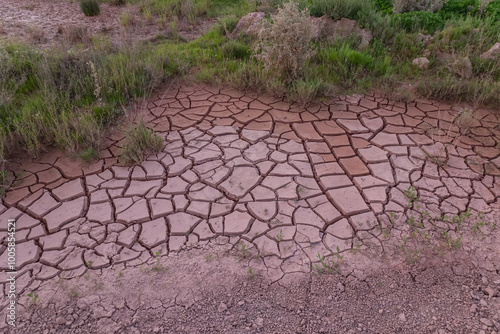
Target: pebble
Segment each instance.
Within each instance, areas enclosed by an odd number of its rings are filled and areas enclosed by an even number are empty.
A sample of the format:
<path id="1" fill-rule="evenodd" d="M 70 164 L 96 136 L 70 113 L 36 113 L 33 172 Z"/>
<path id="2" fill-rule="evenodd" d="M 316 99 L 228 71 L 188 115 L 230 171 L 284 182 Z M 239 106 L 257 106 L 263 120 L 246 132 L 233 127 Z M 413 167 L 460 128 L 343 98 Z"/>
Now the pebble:
<path id="1" fill-rule="evenodd" d="M 481 318 L 480 321 L 483 324 L 489 327 L 491 327 L 493 325 L 491 321 L 489 319 L 485 318 Z"/>
<path id="2" fill-rule="evenodd" d="M 223 312 L 227 310 L 228 309 L 226 304 L 223 302 L 222 301 L 219 305 L 218 310 L 219 312 Z"/>
<path id="3" fill-rule="evenodd" d="M 406 322 L 406 317 L 404 313 L 400 313 L 398 316 L 399 320 L 403 322 Z"/>
<path id="4" fill-rule="evenodd" d="M 56 318 L 56 323 L 60 325 L 65 324 L 66 322 L 65 318 L 61 316 L 60 316 Z"/>

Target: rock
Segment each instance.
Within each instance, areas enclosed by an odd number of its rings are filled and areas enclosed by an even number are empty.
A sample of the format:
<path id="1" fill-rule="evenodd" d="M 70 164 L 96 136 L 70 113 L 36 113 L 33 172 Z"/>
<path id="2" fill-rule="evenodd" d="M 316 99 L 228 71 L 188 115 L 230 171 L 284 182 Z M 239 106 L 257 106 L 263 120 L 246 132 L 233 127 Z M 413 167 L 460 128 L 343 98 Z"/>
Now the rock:
<path id="1" fill-rule="evenodd" d="M 426 45 L 428 44 L 432 37 L 431 35 L 427 35 L 420 33 L 418 33 L 417 38 Z"/>
<path id="2" fill-rule="evenodd" d="M 493 325 L 491 321 L 489 319 L 485 318 L 481 318 L 480 321 L 483 324 L 489 327 L 491 327 Z"/>
<path id="3" fill-rule="evenodd" d="M 256 37 L 259 32 L 261 27 L 261 23 L 265 16 L 265 12 L 251 12 L 245 16 L 240 19 L 235 28 L 228 36 L 230 38 L 236 38 L 242 36 L 247 36 Z"/>
<path id="4" fill-rule="evenodd" d="M 222 302 L 219 304 L 218 311 L 222 313 L 223 312 L 227 310 L 228 309 L 227 305 L 223 302 Z"/>
<path id="5" fill-rule="evenodd" d="M 406 317 L 404 313 L 400 313 L 398 316 L 399 320 L 403 322 L 406 322 Z"/>
<path id="6" fill-rule="evenodd" d="M 470 308 L 470 313 L 476 313 L 477 311 L 477 306 L 476 304 L 472 304 Z"/>
<path id="7" fill-rule="evenodd" d="M 427 69 L 429 65 L 429 60 L 425 57 L 421 57 L 413 60 L 413 65 L 414 65 L 420 69 Z"/>
<path id="8" fill-rule="evenodd" d="M 264 326 L 263 325 L 263 323 L 264 321 L 262 317 L 258 317 L 255 322 L 256 325 L 260 327 Z"/>
<path id="9" fill-rule="evenodd" d="M 60 325 L 65 324 L 66 322 L 65 318 L 61 316 L 60 316 L 56 318 L 56 323 Z"/>
<path id="10" fill-rule="evenodd" d="M 488 286 L 485 290 L 488 294 L 489 295 L 489 299 L 490 299 L 496 295 L 496 293 L 494 289 Z"/>
<path id="11" fill-rule="evenodd" d="M 337 288 L 340 292 L 344 292 L 345 289 L 343 284 L 340 282 L 337 283 Z"/>
<path id="12" fill-rule="evenodd" d="M 450 71 L 458 75 L 463 78 L 468 79 L 472 77 L 472 65 L 470 60 L 468 56 L 463 58 L 459 59 L 452 63 L 449 67 Z"/>
<path id="13" fill-rule="evenodd" d="M 500 42 L 497 42 L 487 51 L 483 53 L 480 57 L 482 59 L 490 59 L 492 60 L 500 56 Z"/>
<path id="14" fill-rule="evenodd" d="M 356 21 L 345 18 L 335 22 L 330 18 L 326 16 L 323 16 L 319 18 L 315 17 L 311 17 L 311 22 L 313 25 L 313 40 L 322 40 L 342 38 L 346 38 L 354 35 L 360 37 L 361 41 L 359 48 L 363 49 L 367 47 L 372 39 L 372 34 L 368 30 L 362 29 L 359 27 Z"/>

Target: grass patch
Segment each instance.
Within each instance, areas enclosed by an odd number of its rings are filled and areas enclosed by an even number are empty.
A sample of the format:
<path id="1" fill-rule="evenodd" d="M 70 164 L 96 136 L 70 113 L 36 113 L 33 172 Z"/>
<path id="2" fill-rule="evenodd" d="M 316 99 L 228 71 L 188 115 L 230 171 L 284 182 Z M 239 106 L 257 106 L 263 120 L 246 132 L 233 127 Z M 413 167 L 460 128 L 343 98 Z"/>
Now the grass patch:
<path id="1" fill-rule="evenodd" d="M 82 13 L 86 16 L 96 16 L 100 14 L 100 10 L 99 3 L 95 0 L 80 0 L 80 6 Z"/>
<path id="2" fill-rule="evenodd" d="M 63 49 L 40 51 L 18 44 L 0 45 L 0 134 L 1 159 L 7 159 L 6 152 L 25 152 L 34 157 L 47 146 L 56 145 L 70 152 L 75 152 L 91 148 L 98 149 L 103 129 L 114 121 L 122 112 L 122 106 L 134 99 L 146 96 L 170 74 L 176 72 L 176 65 L 169 62 L 162 52 L 153 52 L 147 44 L 120 47 L 116 49 L 96 42 L 90 49 L 83 50 L 73 49 L 69 52 Z"/>
<path id="3" fill-rule="evenodd" d="M 134 126 L 126 133 L 125 142 L 123 148 L 123 152 L 121 156 L 122 161 L 127 165 L 143 162 L 148 155 L 157 153 L 161 151 L 163 147 L 163 139 L 153 131 L 147 128 L 143 122 L 141 122 Z"/>

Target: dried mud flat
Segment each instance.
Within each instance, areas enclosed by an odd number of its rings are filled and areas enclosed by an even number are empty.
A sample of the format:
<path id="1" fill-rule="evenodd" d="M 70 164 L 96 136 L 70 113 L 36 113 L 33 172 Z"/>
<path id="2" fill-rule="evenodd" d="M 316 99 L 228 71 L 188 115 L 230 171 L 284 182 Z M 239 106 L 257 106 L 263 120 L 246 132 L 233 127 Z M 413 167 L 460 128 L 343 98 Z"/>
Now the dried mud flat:
<path id="1" fill-rule="evenodd" d="M 52 0 L 1 0 L 0 5 L 0 39 L 20 40 L 41 45 L 49 45 L 63 37 L 59 31 L 71 28 L 85 28 L 90 35 L 99 34 L 108 37 L 112 43 L 121 43 L 132 40 L 148 40 L 160 34 L 167 34 L 171 23 L 166 22 L 163 28 L 158 25 L 158 17 L 154 14 L 150 23 L 146 21 L 137 6 L 114 6 L 104 3 L 100 4 L 101 13 L 97 16 L 87 18 L 81 11 L 78 1 Z M 178 28 L 179 36 L 188 40 L 194 39 L 206 32 L 213 23 L 213 19 L 199 20 L 194 26 L 183 20 L 179 21 Z M 120 16 L 124 11 L 128 11 L 133 15 L 134 23 L 126 27 L 120 25 Z"/>
<path id="2" fill-rule="evenodd" d="M 426 255 L 409 265 L 401 252 L 402 237 L 412 228 L 404 220 L 412 214 L 404 194 L 410 185 L 418 189 L 420 204 L 432 213 L 454 215 L 469 209 L 485 212 L 484 221 L 499 222 L 500 168 L 500 120 L 494 111 L 478 109 L 466 130 L 454 124 L 461 107 L 421 100 L 410 103 L 395 103 L 377 94 L 342 96 L 302 108 L 269 96 L 204 86 L 179 86 L 162 91 L 145 103 L 140 112 L 129 115 L 131 121 L 143 120 L 165 138 L 164 151 L 129 169 L 118 164 L 124 134 L 116 130 L 110 132 L 98 162 L 85 166 L 55 150 L 32 160 L 10 164 L 17 179 L 2 201 L 0 220 L 17 219 L 18 323 L 20 332 L 62 333 L 345 333 L 496 333 L 499 328 L 500 249 L 497 229 L 484 226 L 473 229 L 473 222 L 465 224 L 459 249 Z M 6 270 L 5 226 L 1 225 L 0 269 Z M 318 253 L 339 264 L 328 267 L 333 273 L 322 273 Z M 396 213 L 401 219 L 391 222 L 387 213 Z M 0 280 L 5 298 L 9 283 Z M 4 298 L 1 305 L 3 319 L 8 301 Z M 35 303 L 27 295 L 30 291 L 39 296 Z M 443 227 L 437 223 L 426 232 Z M 445 232 L 456 235 L 452 227 Z M 7 324 L 0 325 L 8 333 Z"/>

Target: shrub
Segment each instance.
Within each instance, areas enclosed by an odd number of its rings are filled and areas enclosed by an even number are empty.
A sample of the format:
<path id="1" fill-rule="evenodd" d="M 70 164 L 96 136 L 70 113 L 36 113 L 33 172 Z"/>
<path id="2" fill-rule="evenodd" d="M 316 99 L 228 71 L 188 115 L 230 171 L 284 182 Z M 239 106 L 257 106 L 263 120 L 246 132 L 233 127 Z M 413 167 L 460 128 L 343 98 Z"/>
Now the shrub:
<path id="1" fill-rule="evenodd" d="M 97 0 L 80 0 L 80 7 L 82 11 L 85 16 L 95 16 L 100 14 L 100 9 Z"/>
<path id="2" fill-rule="evenodd" d="M 435 12 L 443 7 L 443 0 L 393 0 L 393 13 L 402 13 L 416 11 L 424 11 Z"/>
<path id="3" fill-rule="evenodd" d="M 388 14 L 392 13 L 393 9 L 392 1 L 390 0 L 375 0 L 375 5 L 379 11 L 383 13 Z"/>
<path id="4" fill-rule="evenodd" d="M 310 11 L 311 15 L 319 17 L 325 15 L 330 17 L 335 20 L 339 20 L 342 18 L 350 18 L 348 19 L 358 20 L 361 12 L 366 11 L 374 7 L 371 1 L 361 0 L 313 0 L 310 6 Z"/>
<path id="5" fill-rule="evenodd" d="M 495 20 L 500 20 L 500 1 L 493 1 L 489 3 L 488 3 L 485 9 L 486 15 L 487 15 Z"/>
<path id="6" fill-rule="evenodd" d="M 296 4 L 291 1 L 278 8 L 277 13 L 271 16 L 272 23 L 265 21 L 259 33 L 257 42 L 255 46 L 256 58 L 263 62 L 266 71 L 273 72 L 287 82 L 289 82 L 298 77 L 300 71 L 306 62 L 314 53 L 310 45 L 313 33 L 313 26 L 309 18 L 308 12 L 299 10 Z"/>
<path id="7" fill-rule="evenodd" d="M 471 12 L 476 12 L 478 9 L 478 0 L 448 0 L 444 2 L 444 3 L 442 8 L 440 12 L 444 17 L 449 18 L 453 16 L 464 16 Z"/>
<path id="8" fill-rule="evenodd" d="M 141 121 L 140 123 L 131 128 L 127 133 L 125 139 L 125 145 L 123 146 L 122 161 L 126 164 L 140 163 L 146 159 L 148 155 L 157 153 L 161 151 L 163 147 L 163 140 L 160 135 L 156 134 L 153 130 L 148 129 Z"/>

